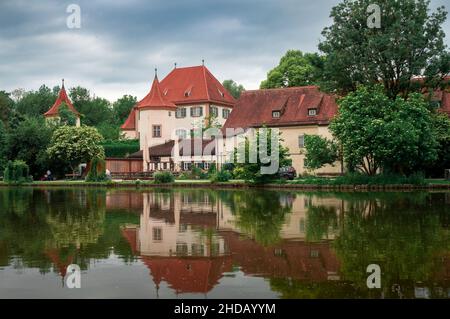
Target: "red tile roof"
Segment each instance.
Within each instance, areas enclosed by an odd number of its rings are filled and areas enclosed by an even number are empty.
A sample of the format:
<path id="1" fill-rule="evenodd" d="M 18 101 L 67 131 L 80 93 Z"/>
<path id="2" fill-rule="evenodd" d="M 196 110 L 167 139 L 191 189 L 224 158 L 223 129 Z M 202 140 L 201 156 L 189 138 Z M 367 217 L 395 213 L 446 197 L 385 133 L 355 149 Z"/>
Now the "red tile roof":
<path id="1" fill-rule="evenodd" d="M 303 87 L 299 87 L 245 91 L 241 96 L 225 124 L 223 128 L 243 128 L 267 126 L 278 126 L 301 125 L 315 124 L 322 125 L 328 124 L 333 117 L 337 114 L 338 106 L 334 96 L 319 91 L 318 87 L 314 86 L 307 86 Z M 313 116 L 308 116 L 308 109 L 317 108 L 317 115 Z M 280 118 L 273 118 L 272 111 L 280 111 Z"/>
<path id="2" fill-rule="evenodd" d="M 160 84 L 156 75 L 155 77 L 150 91 L 139 103 L 138 101 L 137 107 L 140 109 L 144 108 L 161 109 L 165 109 L 174 110 L 176 109 L 176 105 L 167 99 L 167 97 L 162 93 Z"/>
<path id="3" fill-rule="evenodd" d="M 203 66 L 197 66 L 173 69 L 161 82 L 161 87 L 166 97 L 172 102 L 176 104 L 185 104 L 201 102 L 214 103 L 231 107 L 237 102 L 223 86 L 206 67 L 202 65 Z"/>
<path id="4" fill-rule="evenodd" d="M 141 256 L 142 260 L 146 266 L 150 269 L 155 284 L 159 286 L 161 281 L 166 281 L 170 288 L 174 290 L 178 293 L 206 293 L 213 289 L 225 272 L 231 271 L 232 267 L 231 256 L 203 257 L 163 257 L 151 256 L 153 257 Z"/>
<path id="5" fill-rule="evenodd" d="M 125 122 L 121 127 L 122 130 L 135 130 L 136 128 L 136 111 L 137 113 L 136 107 L 133 107 L 128 117 Z"/>
<path id="6" fill-rule="evenodd" d="M 64 84 L 63 84 L 60 91 L 59 92 L 58 97 L 53 106 L 43 115 L 47 117 L 57 116 L 59 113 L 59 109 L 60 105 L 64 102 L 68 107 L 71 111 L 77 115 L 79 115 L 79 113 L 75 108 L 71 102 L 67 94 L 65 89 Z"/>

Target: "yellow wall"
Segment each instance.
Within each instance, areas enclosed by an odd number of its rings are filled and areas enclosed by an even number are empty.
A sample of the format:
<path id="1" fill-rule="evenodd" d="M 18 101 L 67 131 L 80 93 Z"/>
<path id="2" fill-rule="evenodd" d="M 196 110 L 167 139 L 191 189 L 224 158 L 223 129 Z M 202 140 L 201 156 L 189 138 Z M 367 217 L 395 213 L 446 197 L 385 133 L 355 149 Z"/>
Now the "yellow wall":
<path id="1" fill-rule="evenodd" d="M 316 126 L 306 126 L 284 127 L 279 128 L 283 142 L 284 146 L 289 148 L 290 157 L 292 160 L 292 165 L 296 170 L 298 174 L 303 174 L 308 172 L 304 166 L 305 155 L 300 152 L 305 152 L 305 148 L 301 149 L 299 147 L 298 140 L 300 135 L 319 135 L 323 137 L 327 138 L 331 140 L 332 136 L 329 131 L 327 126 Z M 333 166 L 327 165 L 320 169 L 313 171 L 309 171 L 309 173 L 318 174 L 339 174 L 341 171 L 341 167 L 340 162 L 336 162 Z"/>

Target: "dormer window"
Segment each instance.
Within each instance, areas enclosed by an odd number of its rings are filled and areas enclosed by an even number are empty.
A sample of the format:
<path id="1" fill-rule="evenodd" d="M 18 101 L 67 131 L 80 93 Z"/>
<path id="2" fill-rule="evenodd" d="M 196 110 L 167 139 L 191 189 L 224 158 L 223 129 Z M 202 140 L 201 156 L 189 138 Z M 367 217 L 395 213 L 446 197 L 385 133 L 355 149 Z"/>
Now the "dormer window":
<path id="1" fill-rule="evenodd" d="M 272 111 L 272 117 L 275 118 L 280 118 L 281 114 L 281 112 L 279 111 Z"/>
<path id="2" fill-rule="evenodd" d="M 316 116 L 317 114 L 317 108 L 309 108 L 308 111 L 308 116 Z"/>

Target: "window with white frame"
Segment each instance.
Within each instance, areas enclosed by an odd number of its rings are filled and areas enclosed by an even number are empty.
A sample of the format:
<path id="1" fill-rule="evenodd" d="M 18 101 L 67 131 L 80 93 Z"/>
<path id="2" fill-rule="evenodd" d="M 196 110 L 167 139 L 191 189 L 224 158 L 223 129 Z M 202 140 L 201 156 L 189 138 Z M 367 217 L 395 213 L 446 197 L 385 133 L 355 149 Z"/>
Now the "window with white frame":
<path id="1" fill-rule="evenodd" d="M 316 116 L 317 114 L 317 108 L 309 108 L 308 111 L 308 116 Z"/>
<path id="2" fill-rule="evenodd" d="M 158 227 L 153 227 L 152 231 L 152 235 L 153 241 L 161 241 L 162 239 L 162 228 Z"/>
<path id="3" fill-rule="evenodd" d="M 187 134 L 186 130 L 182 129 L 177 129 L 176 132 L 176 136 L 180 138 L 181 139 L 186 139 L 187 135 Z"/>
<path id="4" fill-rule="evenodd" d="M 203 107 L 199 106 L 201 107 L 193 107 L 190 109 L 191 117 L 199 117 L 203 115 Z"/>
<path id="5" fill-rule="evenodd" d="M 210 106 L 210 115 L 214 117 L 217 117 L 218 115 L 218 108 L 214 106 Z"/>
<path id="6" fill-rule="evenodd" d="M 225 120 L 226 119 L 228 118 L 230 114 L 230 110 L 225 108 L 222 110 L 222 116 Z"/>
<path id="7" fill-rule="evenodd" d="M 304 139 L 304 135 L 300 135 L 298 138 L 298 142 L 299 148 L 304 148 L 305 146 Z"/>
<path id="8" fill-rule="evenodd" d="M 185 118 L 186 116 L 186 108 L 184 107 L 179 107 L 178 109 L 177 107 L 176 114 L 176 118 Z"/>
<path id="9" fill-rule="evenodd" d="M 161 125 L 153 125 L 152 128 L 152 135 L 154 138 L 158 138 L 161 137 Z"/>
<path id="10" fill-rule="evenodd" d="M 281 114 L 281 112 L 279 111 L 272 111 L 272 117 L 275 118 L 280 118 Z"/>

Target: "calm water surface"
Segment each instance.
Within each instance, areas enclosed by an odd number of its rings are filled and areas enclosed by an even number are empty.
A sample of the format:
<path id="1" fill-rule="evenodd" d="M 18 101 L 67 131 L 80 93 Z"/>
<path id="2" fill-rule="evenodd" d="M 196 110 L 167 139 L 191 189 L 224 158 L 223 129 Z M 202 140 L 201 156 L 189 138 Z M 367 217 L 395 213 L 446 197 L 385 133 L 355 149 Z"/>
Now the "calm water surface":
<path id="1" fill-rule="evenodd" d="M 0 298 L 319 298 L 450 298 L 450 193 L 311 193 L 251 190 L 133 190 L 0 188 Z M 71 263 L 81 267 L 81 289 L 69 289 L 66 284 L 67 268 Z M 378 264 L 381 268 L 381 289 L 367 289 L 368 264 Z"/>

